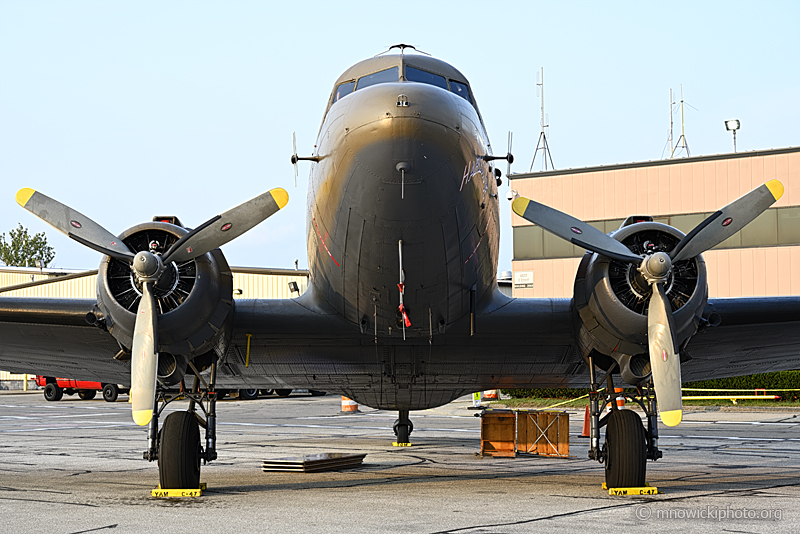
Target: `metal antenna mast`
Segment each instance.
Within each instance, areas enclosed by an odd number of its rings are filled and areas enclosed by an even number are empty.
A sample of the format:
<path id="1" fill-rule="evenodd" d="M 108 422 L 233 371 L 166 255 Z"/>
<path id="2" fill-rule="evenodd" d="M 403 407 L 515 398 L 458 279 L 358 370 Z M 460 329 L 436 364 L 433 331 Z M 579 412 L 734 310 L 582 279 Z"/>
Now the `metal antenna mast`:
<path id="1" fill-rule="evenodd" d="M 682 88 L 682 83 L 681 85 L 681 99 L 680 103 L 681 117 L 681 134 L 676 144 L 671 153 L 670 158 L 671 159 L 673 158 L 678 148 L 684 148 L 686 151 L 686 156 L 689 157 L 690 153 L 688 145 L 685 137 L 684 128 L 684 102 Z"/>
<path id="2" fill-rule="evenodd" d="M 552 157 L 546 135 L 545 129 L 549 127 L 549 115 L 545 114 L 544 101 L 543 67 L 541 67 L 541 75 L 537 71 L 537 94 L 541 99 L 541 130 L 540 134 L 529 171 L 532 171 L 538 151 L 543 150 L 543 166 L 544 170 L 548 170 L 548 157 L 550 161 L 550 167 L 554 169 Z"/>
<path id="3" fill-rule="evenodd" d="M 668 141 L 668 145 L 670 149 L 670 155 L 673 151 L 673 128 L 674 126 L 673 121 L 673 117 L 674 107 L 675 103 L 673 99 L 672 89 L 670 88 L 669 92 L 670 94 L 669 98 L 670 100 L 670 112 L 669 116 L 670 120 L 670 125 Z"/>

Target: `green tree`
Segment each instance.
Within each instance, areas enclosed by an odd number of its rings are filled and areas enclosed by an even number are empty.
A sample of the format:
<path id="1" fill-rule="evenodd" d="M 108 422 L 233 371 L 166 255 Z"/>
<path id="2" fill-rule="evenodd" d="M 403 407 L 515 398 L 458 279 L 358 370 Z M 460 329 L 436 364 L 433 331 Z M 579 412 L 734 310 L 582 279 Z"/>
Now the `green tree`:
<path id="1" fill-rule="evenodd" d="M 42 267 L 47 267 L 56 255 L 53 248 L 47 245 L 47 240 L 44 232 L 31 236 L 26 228 L 19 224 L 18 228 L 10 230 L 8 240 L 5 233 L 0 233 L 0 259 L 6 266 L 36 267 L 36 260 L 41 260 Z"/>

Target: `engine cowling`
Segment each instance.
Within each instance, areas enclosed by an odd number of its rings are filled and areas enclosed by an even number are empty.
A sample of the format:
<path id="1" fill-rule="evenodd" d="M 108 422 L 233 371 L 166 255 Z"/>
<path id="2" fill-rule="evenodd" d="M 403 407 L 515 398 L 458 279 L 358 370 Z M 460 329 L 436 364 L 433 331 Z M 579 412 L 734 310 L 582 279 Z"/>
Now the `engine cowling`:
<path id="1" fill-rule="evenodd" d="M 632 385 L 641 385 L 650 378 L 650 362 L 648 350 L 647 305 L 652 288 L 637 270 L 636 266 L 593 253 L 586 253 L 580 264 L 574 285 L 575 326 L 579 346 L 584 358 L 593 353 L 595 363 L 606 370 L 616 361 L 623 380 Z M 701 255 L 672 264 L 673 268 L 665 285 L 666 294 L 672 309 L 676 347 L 682 349 L 699 328 L 708 297 L 706 265 Z M 670 226 L 654 222 L 641 222 L 622 227 L 611 235 L 638 255 L 652 254 L 656 252 L 670 252 L 685 234 Z"/>
<path id="2" fill-rule="evenodd" d="M 176 383 L 184 377 L 188 361 L 198 358 L 198 366 L 205 367 L 204 361 L 214 354 L 222 358 L 230 338 L 233 309 L 232 291 L 233 287 L 232 273 L 221 251 L 217 249 L 196 258 L 180 263 L 171 262 L 154 288 L 158 317 L 158 379 L 168 385 Z M 141 283 L 126 262 L 104 256 L 99 268 L 97 282 L 98 308 L 102 314 L 106 328 L 127 351 L 131 349 L 137 309 L 142 294 Z M 188 230 L 172 224 L 154 221 L 137 225 L 123 232 L 119 237 L 134 253 L 147 249 L 161 255 Z"/>

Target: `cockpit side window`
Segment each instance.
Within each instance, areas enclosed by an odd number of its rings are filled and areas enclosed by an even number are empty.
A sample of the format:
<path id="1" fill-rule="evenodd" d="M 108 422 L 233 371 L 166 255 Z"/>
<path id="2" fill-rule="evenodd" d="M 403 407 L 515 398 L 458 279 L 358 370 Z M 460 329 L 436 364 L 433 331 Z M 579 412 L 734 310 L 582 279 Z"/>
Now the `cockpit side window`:
<path id="1" fill-rule="evenodd" d="M 399 81 L 399 70 L 397 66 L 358 78 L 357 89 L 362 89 L 366 87 L 382 83 L 395 82 Z"/>
<path id="2" fill-rule="evenodd" d="M 346 82 L 339 85 L 336 89 L 334 98 L 334 102 L 338 101 L 345 96 L 346 96 L 353 92 L 355 88 L 355 81 L 349 81 L 351 82 Z"/>
<path id="3" fill-rule="evenodd" d="M 450 82 L 450 90 L 454 93 L 471 103 L 468 86 L 462 83 L 455 81 L 451 79 Z"/>
<path id="4" fill-rule="evenodd" d="M 407 65 L 405 68 L 405 76 L 407 81 L 424 83 L 434 85 L 447 90 L 448 88 L 446 79 L 442 76 L 427 72 Z"/>

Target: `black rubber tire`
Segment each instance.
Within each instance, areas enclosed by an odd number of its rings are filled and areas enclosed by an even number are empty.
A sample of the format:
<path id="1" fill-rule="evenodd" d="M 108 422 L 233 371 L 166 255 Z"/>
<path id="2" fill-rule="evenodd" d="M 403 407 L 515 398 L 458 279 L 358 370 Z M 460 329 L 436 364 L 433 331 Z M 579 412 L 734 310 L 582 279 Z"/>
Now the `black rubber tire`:
<path id="1" fill-rule="evenodd" d="M 327 395 L 327 392 L 323 391 L 315 390 L 309 390 L 309 393 L 313 396 L 323 396 Z"/>
<path id="2" fill-rule="evenodd" d="M 91 400 L 95 398 L 96 394 L 96 390 L 78 390 L 78 395 L 81 400 Z"/>
<path id="3" fill-rule="evenodd" d="M 400 431 L 401 433 L 400 424 L 400 420 L 399 418 L 394 421 L 393 427 L 393 431 L 396 437 L 400 438 Z M 407 438 L 410 436 L 414 428 L 413 423 L 409 418 L 408 423 L 408 427 L 406 437 Z M 408 442 L 406 441 L 400 441 L 403 442 Z"/>
<path id="4" fill-rule="evenodd" d="M 605 472 L 606 484 L 608 488 L 620 488 L 641 487 L 645 486 L 647 451 L 645 431 L 640 416 L 632 410 L 612 410 L 606 429 L 606 438 L 604 448 L 606 452 L 605 465 Z"/>
<path id="5" fill-rule="evenodd" d="M 102 391 L 103 395 L 103 399 L 107 402 L 116 402 L 119 394 L 119 390 L 116 384 L 105 384 Z"/>
<path id="6" fill-rule="evenodd" d="M 293 390 L 291 389 L 275 389 L 275 394 L 280 397 L 289 397 Z"/>
<path id="7" fill-rule="evenodd" d="M 227 394 L 228 394 L 228 390 L 217 389 L 216 391 L 217 399 L 219 400 L 224 399 Z"/>
<path id="8" fill-rule="evenodd" d="M 63 391 L 57 384 L 51 383 L 45 384 L 44 393 L 44 398 L 48 401 L 55 402 L 61 400 L 63 396 Z"/>
<path id="9" fill-rule="evenodd" d="M 274 390 L 272 389 L 261 389 L 260 391 L 260 395 L 263 396 L 269 396 L 274 394 Z"/>
<path id="10" fill-rule="evenodd" d="M 258 399 L 259 395 L 259 389 L 239 389 L 239 399 L 244 400 L 253 400 Z"/>
<path id="11" fill-rule="evenodd" d="M 186 411 L 172 412 L 165 418 L 160 432 L 158 458 L 160 485 L 161 489 L 199 489 L 201 453 L 200 435 L 197 418 L 194 413 Z"/>

